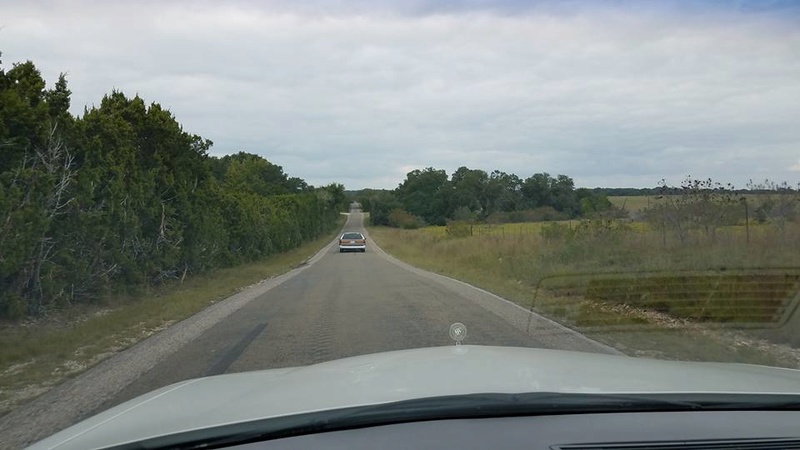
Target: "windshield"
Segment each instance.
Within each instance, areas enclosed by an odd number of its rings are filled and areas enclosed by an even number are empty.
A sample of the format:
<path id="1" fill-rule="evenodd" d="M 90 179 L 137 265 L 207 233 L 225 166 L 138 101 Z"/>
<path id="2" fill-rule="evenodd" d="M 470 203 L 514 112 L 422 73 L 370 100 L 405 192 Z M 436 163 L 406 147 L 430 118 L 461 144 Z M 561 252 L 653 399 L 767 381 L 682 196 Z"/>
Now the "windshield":
<path id="1" fill-rule="evenodd" d="M 13 447 L 34 441 L 133 398 L 177 382 L 209 376 L 305 366 L 392 351 L 476 345 L 558 351 L 551 368 L 605 354 L 663 361 L 739 363 L 794 369 L 800 367 L 800 32 L 800 9 L 792 2 L 602 2 L 428 1 L 336 2 L 302 1 L 4 2 L 0 23 L 0 436 L 14 436 Z M 636 367 L 647 386 L 592 361 L 579 378 L 523 366 L 527 390 L 590 392 L 608 386 L 607 379 L 650 392 L 687 389 Z M 505 392 L 481 370 L 499 361 L 488 356 L 455 381 L 427 386 L 426 396 L 440 397 L 469 382 L 469 393 Z M 775 379 L 736 380 L 738 391 L 770 392 Z M 381 364 L 367 362 L 345 373 L 362 383 L 373 379 Z M 415 393 L 400 375 L 389 374 L 396 392 Z M 727 364 L 714 377 L 734 376 L 741 368 Z M 449 379 L 446 368 L 418 380 Z M 397 367 L 416 368 L 413 358 Z"/>

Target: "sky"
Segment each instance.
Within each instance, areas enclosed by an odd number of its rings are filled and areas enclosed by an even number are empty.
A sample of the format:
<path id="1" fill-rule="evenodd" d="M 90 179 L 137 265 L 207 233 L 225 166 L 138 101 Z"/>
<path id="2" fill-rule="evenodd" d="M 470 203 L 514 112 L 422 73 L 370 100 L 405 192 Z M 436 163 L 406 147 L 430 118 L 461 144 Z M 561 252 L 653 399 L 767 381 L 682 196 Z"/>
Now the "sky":
<path id="1" fill-rule="evenodd" d="M 173 113 L 186 131 L 214 141 L 210 154 L 218 156 L 242 151 L 256 153 L 315 186 L 338 182 L 350 189 L 396 187 L 412 169 L 433 167 L 452 172 L 460 166 L 513 173 L 523 178 L 541 172 L 570 175 L 580 187 L 654 187 L 662 178 L 675 185 L 688 176 L 745 186 L 750 179 L 800 182 L 800 1 L 544 1 L 366 0 L 349 2 L 313 0 L 233 1 L 0 1 L 0 49 L 4 68 L 32 59 L 50 85 L 65 71 L 72 94 L 72 112 L 78 116 L 113 90 L 161 104 Z"/>

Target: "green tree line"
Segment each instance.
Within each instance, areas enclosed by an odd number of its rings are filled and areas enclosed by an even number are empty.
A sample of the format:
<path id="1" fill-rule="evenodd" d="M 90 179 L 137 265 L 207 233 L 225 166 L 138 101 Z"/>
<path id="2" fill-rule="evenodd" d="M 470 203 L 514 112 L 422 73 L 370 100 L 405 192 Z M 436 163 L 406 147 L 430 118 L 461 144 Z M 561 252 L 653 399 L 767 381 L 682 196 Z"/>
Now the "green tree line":
<path id="1" fill-rule="evenodd" d="M 333 229 L 345 204 L 344 186 L 335 184 L 315 189 L 299 178 L 287 177 L 282 168 L 257 155 L 242 153 L 217 158 L 207 155 L 213 142 L 186 132 L 171 113 L 156 103 L 147 104 L 138 96 L 131 98 L 116 90 L 79 116 L 69 114 L 71 92 L 63 73 L 49 90 L 35 64 L 29 61 L 5 70 L 0 62 L 0 272 L 0 319 L 40 314 L 81 302 L 90 302 L 107 293 L 124 291 L 261 258 L 290 249 Z"/>
<path id="2" fill-rule="evenodd" d="M 525 179 L 497 170 L 489 173 L 483 170 L 461 167 L 449 176 L 445 170 L 430 167 L 409 172 L 403 182 L 395 190 L 363 190 L 355 197 L 369 213 L 373 224 L 411 228 L 424 224 L 443 225 L 450 220 L 469 220 L 511 222 L 566 219 L 608 213 L 614 209 L 606 196 L 593 190 L 575 187 L 573 179 L 565 175 L 552 176 L 547 173 L 537 173 Z"/>

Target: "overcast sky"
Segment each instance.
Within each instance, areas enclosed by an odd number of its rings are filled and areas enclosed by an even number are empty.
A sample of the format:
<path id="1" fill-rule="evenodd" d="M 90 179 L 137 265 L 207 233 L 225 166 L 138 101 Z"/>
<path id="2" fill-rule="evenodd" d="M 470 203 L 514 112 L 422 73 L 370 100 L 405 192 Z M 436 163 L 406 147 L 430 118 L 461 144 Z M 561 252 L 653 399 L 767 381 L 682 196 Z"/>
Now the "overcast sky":
<path id="1" fill-rule="evenodd" d="M 663 177 L 675 185 L 688 175 L 744 186 L 750 178 L 800 182 L 800 10 L 795 2 L 707 2 L 437 1 L 139 1 L 0 1 L 0 46 L 4 68 L 29 59 L 39 67 L 50 86 L 65 71 L 72 91 L 72 110 L 76 115 L 114 89 L 168 107 L 187 131 L 212 140 L 214 156 L 243 151 L 259 154 L 313 185 L 341 182 L 349 189 L 397 187 L 409 170 L 431 166 L 451 172 L 459 166 L 506 171 L 525 178 L 536 172 L 571 175 L 580 187 L 652 187 Z"/>

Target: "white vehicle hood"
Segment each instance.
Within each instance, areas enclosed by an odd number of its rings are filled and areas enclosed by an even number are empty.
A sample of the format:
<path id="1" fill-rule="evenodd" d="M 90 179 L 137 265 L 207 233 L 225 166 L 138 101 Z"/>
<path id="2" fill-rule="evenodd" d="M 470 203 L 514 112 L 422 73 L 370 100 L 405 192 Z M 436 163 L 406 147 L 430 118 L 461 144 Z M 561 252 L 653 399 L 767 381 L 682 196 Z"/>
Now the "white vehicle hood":
<path id="1" fill-rule="evenodd" d="M 800 370 L 738 364 L 678 362 L 554 350 L 463 345 L 389 352 L 353 357 L 304 367 L 229 374 L 185 381 L 155 391 L 122 404 L 56 434 L 34 445 L 33 449 L 82 449 L 101 448 L 182 432 L 242 422 L 350 407 L 371 405 L 438 396 L 484 393 L 518 393 L 539 392 L 624 394 L 643 393 L 745 393 L 800 394 Z"/>

